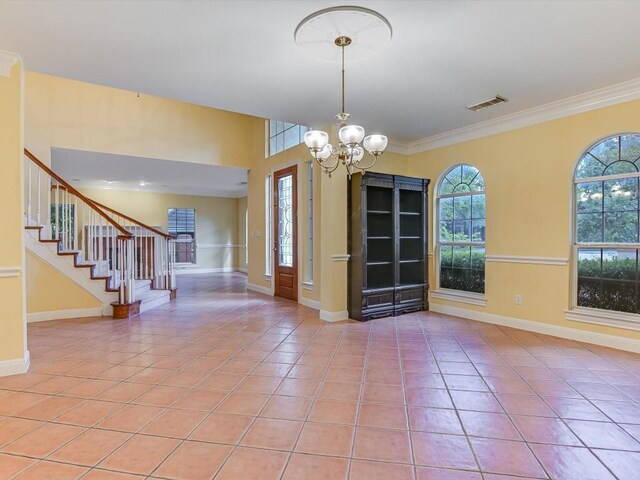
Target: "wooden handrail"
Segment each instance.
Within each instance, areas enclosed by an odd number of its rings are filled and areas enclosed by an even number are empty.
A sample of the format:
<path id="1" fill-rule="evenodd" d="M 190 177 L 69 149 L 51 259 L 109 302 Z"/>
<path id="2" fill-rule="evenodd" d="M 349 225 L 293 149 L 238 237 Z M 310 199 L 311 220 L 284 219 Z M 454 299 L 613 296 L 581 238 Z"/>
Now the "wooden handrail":
<path id="1" fill-rule="evenodd" d="M 106 210 L 127 220 L 136 224 L 141 227 L 145 228 L 158 235 L 168 239 L 173 238 L 169 235 L 132 218 L 114 209 L 100 203 L 92 200 L 92 203 L 98 207 Z"/>
<path id="2" fill-rule="evenodd" d="M 121 236 L 132 239 L 133 235 L 121 226 L 110 217 L 103 212 L 92 200 L 86 197 L 78 191 L 62 178 L 56 174 L 36 157 L 26 148 L 24 150 L 24 154 L 32 161 L 60 184 L 61 184 L 70 192 L 90 206 L 101 216 L 121 233 Z"/>

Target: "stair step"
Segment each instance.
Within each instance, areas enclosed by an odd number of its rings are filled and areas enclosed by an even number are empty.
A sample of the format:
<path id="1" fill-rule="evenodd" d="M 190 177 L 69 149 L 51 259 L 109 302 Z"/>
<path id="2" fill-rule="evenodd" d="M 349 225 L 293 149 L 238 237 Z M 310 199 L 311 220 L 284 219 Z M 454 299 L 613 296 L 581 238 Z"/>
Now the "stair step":
<path id="1" fill-rule="evenodd" d="M 168 290 L 149 290 L 145 292 L 140 296 L 135 299 L 137 300 L 141 300 L 140 308 L 140 312 L 143 312 L 159 306 L 170 302 L 170 298 L 171 292 Z"/>

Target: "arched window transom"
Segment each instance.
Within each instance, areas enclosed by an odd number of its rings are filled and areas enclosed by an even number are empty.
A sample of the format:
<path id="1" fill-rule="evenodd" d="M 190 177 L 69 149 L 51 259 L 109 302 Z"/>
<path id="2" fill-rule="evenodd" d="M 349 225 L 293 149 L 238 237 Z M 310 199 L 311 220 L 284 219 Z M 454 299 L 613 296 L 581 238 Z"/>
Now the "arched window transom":
<path id="1" fill-rule="evenodd" d="M 437 243 L 439 288 L 459 290 L 476 293 L 484 293 L 485 279 L 485 237 L 486 225 L 485 202 L 485 187 L 483 178 L 478 169 L 470 165 L 462 164 L 453 167 L 445 174 L 438 186 L 437 195 L 438 229 Z"/>

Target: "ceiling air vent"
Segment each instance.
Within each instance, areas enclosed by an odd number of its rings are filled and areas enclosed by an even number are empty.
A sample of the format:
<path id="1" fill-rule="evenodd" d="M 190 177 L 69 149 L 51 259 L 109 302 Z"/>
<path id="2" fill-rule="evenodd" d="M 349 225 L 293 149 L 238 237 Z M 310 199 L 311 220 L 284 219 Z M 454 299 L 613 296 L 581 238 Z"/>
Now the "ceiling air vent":
<path id="1" fill-rule="evenodd" d="M 478 111 L 501 103 L 508 102 L 508 99 L 497 94 L 494 98 L 488 99 L 471 105 L 467 105 L 466 108 L 472 111 Z"/>

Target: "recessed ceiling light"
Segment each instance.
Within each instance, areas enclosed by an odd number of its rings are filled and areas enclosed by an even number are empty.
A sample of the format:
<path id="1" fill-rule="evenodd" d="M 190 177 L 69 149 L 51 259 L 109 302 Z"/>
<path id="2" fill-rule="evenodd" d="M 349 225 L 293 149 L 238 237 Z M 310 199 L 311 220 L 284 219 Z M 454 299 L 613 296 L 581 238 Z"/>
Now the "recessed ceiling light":
<path id="1" fill-rule="evenodd" d="M 138 184 L 142 187 L 143 187 L 147 184 L 145 182 L 141 182 Z"/>
<path id="2" fill-rule="evenodd" d="M 104 181 L 108 184 L 112 184 L 114 182 L 110 180 L 106 180 Z"/>

